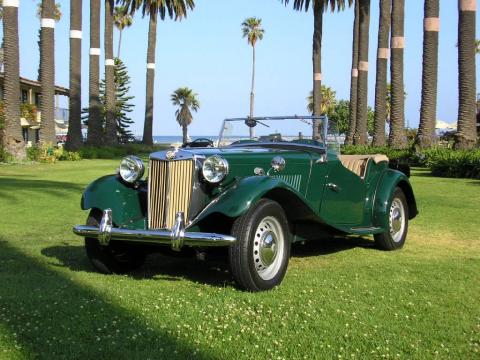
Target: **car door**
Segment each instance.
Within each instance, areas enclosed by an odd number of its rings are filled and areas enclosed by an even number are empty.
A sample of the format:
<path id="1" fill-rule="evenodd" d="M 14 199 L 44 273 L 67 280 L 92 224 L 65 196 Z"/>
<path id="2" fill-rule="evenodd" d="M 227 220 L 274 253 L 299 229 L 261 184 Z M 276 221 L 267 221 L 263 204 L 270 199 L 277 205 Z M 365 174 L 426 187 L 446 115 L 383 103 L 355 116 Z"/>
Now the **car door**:
<path id="1" fill-rule="evenodd" d="M 328 168 L 320 211 L 321 218 L 329 224 L 334 225 L 348 225 L 349 227 L 362 226 L 364 223 L 364 218 L 365 214 L 364 210 L 367 192 L 367 188 L 364 180 L 359 176 L 342 165 L 342 164 L 335 155 L 324 164 Z"/>

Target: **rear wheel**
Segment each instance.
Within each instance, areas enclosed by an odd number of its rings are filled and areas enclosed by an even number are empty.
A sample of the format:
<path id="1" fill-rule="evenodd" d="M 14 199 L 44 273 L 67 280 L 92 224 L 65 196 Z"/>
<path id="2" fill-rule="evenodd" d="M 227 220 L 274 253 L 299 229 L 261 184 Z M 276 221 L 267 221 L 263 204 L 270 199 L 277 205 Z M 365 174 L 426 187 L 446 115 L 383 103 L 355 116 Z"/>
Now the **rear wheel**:
<path id="1" fill-rule="evenodd" d="M 408 205 L 403 191 L 397 187 L 394 192 L 390 204 L 388 216 L 388 227 L 384 233 L 374 235 L 374 237 L 377 247 L 383 250 L 395 250 L 404 246 L 408 230 Z"/>
<path id="2" fill-rule="evenodd" d="M 134 270 L 143 265 L 146 255 L 145 251 L 134 245 L 119 241 L 112 241 L 106 246 L 101 246 L 97 238 L 85 238 L 85 245 L 87 256 L 94 267 L 100 272 L 106 274 L 123 274 Z M 87 220 L 87 225 L 98 227 L 103 213 L 97 209 L 92 209 Z"/>
<path id="3" fill-rule="evenodd" d="M 244 215 L 236 219 L 233 225 L 232 234 L 238 239 L 229 249 L 230 264 L 233 276 L 239 286 L 247 291 L 257 291 L 268 290 L 281 283 L 286 272 L 290 255 L 290 234 L 287 219 L 281 206 L 276 202 L 266 199 L 262 199 Z"/>

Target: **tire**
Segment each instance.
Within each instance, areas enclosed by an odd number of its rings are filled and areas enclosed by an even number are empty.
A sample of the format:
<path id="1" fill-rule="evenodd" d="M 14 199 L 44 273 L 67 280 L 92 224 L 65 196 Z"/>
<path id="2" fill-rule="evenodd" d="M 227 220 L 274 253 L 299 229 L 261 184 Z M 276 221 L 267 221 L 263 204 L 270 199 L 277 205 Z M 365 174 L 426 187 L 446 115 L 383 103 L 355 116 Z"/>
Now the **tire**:
<path id="1" fill-rule="evenodd" d="M 234 221 L 231 234 L 238 239 L 229 249 L 229 257 L 232 274 L 239 287 L 245 290 L 254 292 L 268 290 L 280 284 L 285 276 L 290 255 L 290 235 L 288 222 L 282 207 L 276 202 L 266 199 L 262 199 L 245 214 Z"/>
<path id="2" fill-rule="evenodd" d="M 107 274 L 123 274 L 134 270 L 142 266 L 145 262 L 146 254 L 143 250 L 136 246 L 120 241 L 112 241 L 106 246 L 101 246 L 97 238 L 85 238 L 85 245 L 87 256 L 92 264 L 100 273 Z M 102 216 L 102 212 L 97 209 L 92 209 L 87 220 L 87 225 L 92 226 L 99 226 Z"/>
<path id="3" fill-rule="evenodd" d="M 408 230 L 408 221 L 409 217 L 408 210 L 408 206 L 405 195 L 401 189 L 397 187 L 394 192 L 392 198 L 389 203 L 388 222 L 388 229 L 383 233 L 374 235 L 375 243 L 379 249 L 388 251 L 395 250 L 402 248 L 405 242 Z"/>

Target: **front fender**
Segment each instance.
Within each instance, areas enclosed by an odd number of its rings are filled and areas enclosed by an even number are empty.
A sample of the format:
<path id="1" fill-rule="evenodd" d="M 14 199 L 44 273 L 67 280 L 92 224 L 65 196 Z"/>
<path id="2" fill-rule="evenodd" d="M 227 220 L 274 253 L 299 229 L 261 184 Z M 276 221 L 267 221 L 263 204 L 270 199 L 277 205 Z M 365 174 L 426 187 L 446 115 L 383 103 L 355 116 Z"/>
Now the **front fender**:
<path id="1" fill-rule="evenodd" d="M 375 194 L 375 198 L 373 220 L 374 226 L 380 227 L 384 229 L 388 229 L 389 213 L 390 203 L 396 187 L 400 187 L 404 193 L 407 201 L 409 213 L 409 219 L 413 219 L 418 213 L 417 207 L 412 187 L 408 178 L 406 175 L 396 170 L 388 169 L 383 175 L 379 182 Z"/>
<path id="2" fill-rule="evenodd" d="M 298 198 L 303 197 L 295 191 L 291 186 L 279 179 L 266 176 L 252 176 L 240 180 L 214 200 L 193 220 L 190 226 L 193 226 L 214 213 L 219 213 L 231 218 L 236 218 L 247 212 L 250 208 L 253 205 L 265 195 L 275 189 L 282 189 L 291 193 Z M 306 203 L 304 199 L 301 200 Z"/>
<path id="3" fill-rule="evenodd" d="M 113 221 L 117 227 L 126 228 L 145 228 L 145 223 L 147 208 L 147 192 L 128 186 L 124 183 L 115 175 L 107 175 L 96 180 L 88 185 L 82 196 L 81 207 L 84 210 L 95 208 L 102 210 L 109 208 L 112 210 Z"/>

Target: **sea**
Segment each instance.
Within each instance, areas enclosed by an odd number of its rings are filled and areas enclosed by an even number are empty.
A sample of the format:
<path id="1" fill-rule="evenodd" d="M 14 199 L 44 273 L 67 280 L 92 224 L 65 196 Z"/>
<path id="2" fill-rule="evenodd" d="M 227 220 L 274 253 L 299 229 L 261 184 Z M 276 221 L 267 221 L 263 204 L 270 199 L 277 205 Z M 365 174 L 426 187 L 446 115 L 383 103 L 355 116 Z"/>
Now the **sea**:
<path id="1" fill-rule="evenodd" d="M 153 136 L 153 139 L 154 143 L 161 144 L 167 144 L 182 143 L 183 141 L 183 137 L 181 136 Z M 190 141 L 197 140 L 195 139 L 202 138 L 206 138 L 211 140 L 214 141 L 218 140 L 218 135 L 214 136 L 210 135 L 206 135 L 204 136 L 189 136 Z"/>

